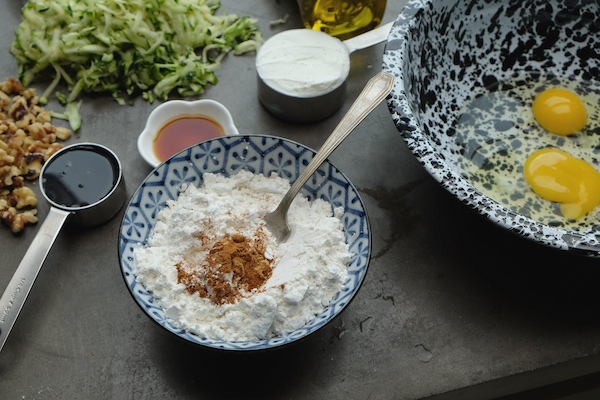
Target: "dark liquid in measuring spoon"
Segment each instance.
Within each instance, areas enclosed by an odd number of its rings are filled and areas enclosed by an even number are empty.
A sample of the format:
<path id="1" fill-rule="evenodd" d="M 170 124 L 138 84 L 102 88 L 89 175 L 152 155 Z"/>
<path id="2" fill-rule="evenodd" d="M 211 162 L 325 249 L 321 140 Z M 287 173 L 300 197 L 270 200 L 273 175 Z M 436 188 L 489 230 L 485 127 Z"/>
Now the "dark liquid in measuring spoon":
<path id="1" fill-rule="evenodd" d="M 96 203 L 108 195 L 117 183 L 118 169 L 113 159 L 110 155 L 86 148 L 74 148 L 74 149 L 61 154 L 54 159 L 46 166 L 42 176 L 43 189 L 49 199 L 58 204 L 68 207 L 81 207 Z"/>

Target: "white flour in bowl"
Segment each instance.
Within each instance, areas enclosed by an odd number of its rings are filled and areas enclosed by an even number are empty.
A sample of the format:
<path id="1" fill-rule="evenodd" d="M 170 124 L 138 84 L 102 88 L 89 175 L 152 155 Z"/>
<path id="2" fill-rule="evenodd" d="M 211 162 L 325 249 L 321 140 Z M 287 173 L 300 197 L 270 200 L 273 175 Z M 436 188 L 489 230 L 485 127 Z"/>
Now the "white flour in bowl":
<path id="1" fill-rule="evenodd" d="M 136 248 L 134 272 L 137 280 L 149 291 L 175 325 L 203 337 L 215 340 L 232 341 L 260 340 L 289 333 L 303 326 L 325 307 L 341 289 L 347 277 L 347 267 L 351 255 L 345 242 L 340 217 L 344 210 L 338 208 L 333 216 L 330 204 L 320 199 L 310 202 L 300 193 L 289 209 L 288 220 L 293 233 L 286 243 L 278 244 L 264 226 L 264 215 L 275 208 L 289 186 L 288 181 L 276 176 L 267 177 L 242 171 L 229 178 L 214 174 L 204 174 L 204 184 L 199 188 L 191 185 L 184 190 L 176 201 L 171 201 L 158 215 L 156 224 L 146 246 Z"/>

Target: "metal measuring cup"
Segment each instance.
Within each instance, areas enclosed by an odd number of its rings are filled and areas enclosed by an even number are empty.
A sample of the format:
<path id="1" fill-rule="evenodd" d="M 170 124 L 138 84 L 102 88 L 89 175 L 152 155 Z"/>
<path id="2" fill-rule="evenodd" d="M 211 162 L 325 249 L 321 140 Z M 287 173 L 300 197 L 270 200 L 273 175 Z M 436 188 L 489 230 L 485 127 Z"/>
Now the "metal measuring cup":
<path id="1" fill-rule="evenodd" d="M 302 29 L 293 29 L 280 32 L 267 40 L 258 51 L 256 58 L 256 67 L 258 86 L 258 99 L 265 108 L 274 115 L 286 121 L 298 123 L 311 123 L 320 121 L 331 116 L 341 107 L 345 100 L 347 83 L 350 72 L 350 55 L 355 51 L 367 48 L 387 40 L 394 22 L 390 22 L 373 30 L 343 41 L 333 37 L 322 31 Z M 311 71 L 318 66 L 323 60 L 318 57 L 305 58 L 304 50 L 300 47 L 292 44 L 275 52 L 270 44 L 280 44 L 296 38 L 299 33 L 303 36 L 308 35 L 314 40 L 309 49 L 324 48 L 343 56 L 339 64 L 330 67 L 339 73 L 343 78 L 336 87 L 319 87 L 313 94 L 294 94 L 288 86 L 288 82 L 294 82 L 294 77 L 288 75 L 281 85 L 275 83 L 280 74 L 281 62 L 287 58 L 286 65 L 293 65 L 300 70 Z M 263 66 L 275 63 L 278 68 L 269 70 Z M 277 64 L 271 57 L 279 57 Z M 276 71 L 274 76 L 271 71 Z M 327 42 L 328 46 L 323 47 Z"/>
<path id="2" fill-rule="evenodd" d="M 103 223 L 114 217 L 126 201 L 126 192 L 121 163 L 115 154 L 109 149 L 99 144 L 81 143 L 64 147 L 48 159 L 39 174 L 39 182 L 42 195 L 51 206 L 46 217 L 0 299 L 0 350 L 2 349 L 42 266 L 56 238 L 67 219 L 71 222 L 80 226 L 91 226 Z"/>

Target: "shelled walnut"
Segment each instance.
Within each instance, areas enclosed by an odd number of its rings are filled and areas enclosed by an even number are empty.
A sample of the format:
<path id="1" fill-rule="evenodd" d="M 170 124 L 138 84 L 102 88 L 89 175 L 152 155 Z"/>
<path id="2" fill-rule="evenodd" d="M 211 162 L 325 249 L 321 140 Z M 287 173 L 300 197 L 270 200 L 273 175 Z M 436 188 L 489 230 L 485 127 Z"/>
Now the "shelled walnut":
<path id="1" fill-rule="evenodd" d="M 0 219 L 9 226 L 12 231 L 16 233 L 22 230 L 26 224 L 32 224 L 37 222 L 37 200 L 34 192 L 29 188 L 25 186 L 25 180 L 33 180 L 38 178 L 44 162 L 57 151 L 64 146 L 56 140 L 64 140 L 70 137 L 71 133 L 70 129 L 53 125 L 51 121 L 52 117 L 51 113 L 39 105 L 39 98 L 34 89 L 23 87 L 19 81 L 9 77 L 6 81 L 0 83 Z"/>

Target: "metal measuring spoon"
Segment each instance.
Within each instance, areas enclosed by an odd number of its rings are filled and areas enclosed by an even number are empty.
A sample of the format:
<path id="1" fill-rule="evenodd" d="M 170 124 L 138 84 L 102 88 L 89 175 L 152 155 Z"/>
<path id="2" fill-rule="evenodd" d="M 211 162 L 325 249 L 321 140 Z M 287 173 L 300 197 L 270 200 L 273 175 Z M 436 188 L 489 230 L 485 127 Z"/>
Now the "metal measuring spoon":
<path id="1" fill-rule="evenodd" d="M 301 174 L 292 185 L 275 210 L 264 217 L 267 227 L 279 243 L 284 242 L 289 238 L 291 231 L 287 222 L 287 212 L 294 198 L 310 177 L 327 158 L 368 114 L 380 103 L 384 100 L 391 91 L 395 80 L 394 76 L 386 72 L 382 71 L 369 80 L 349 110 Z"/>
<path id="2" fill-rule="evenodd" d="M 41 192 L 51 206 L 49 212 L 0 299 L 0 349 L 1 351 L 41 268 L 59 232 L 69 216 L 71 221 L 81 226 L 93 226 L 107 221 L 117 213 L 127 199 L 121 164 L 116 155 L 106 147 L 90 143 L 82 143 L 65 147 L 53 155 L 44 165 L 40 173 L 39 180 Z"/>

